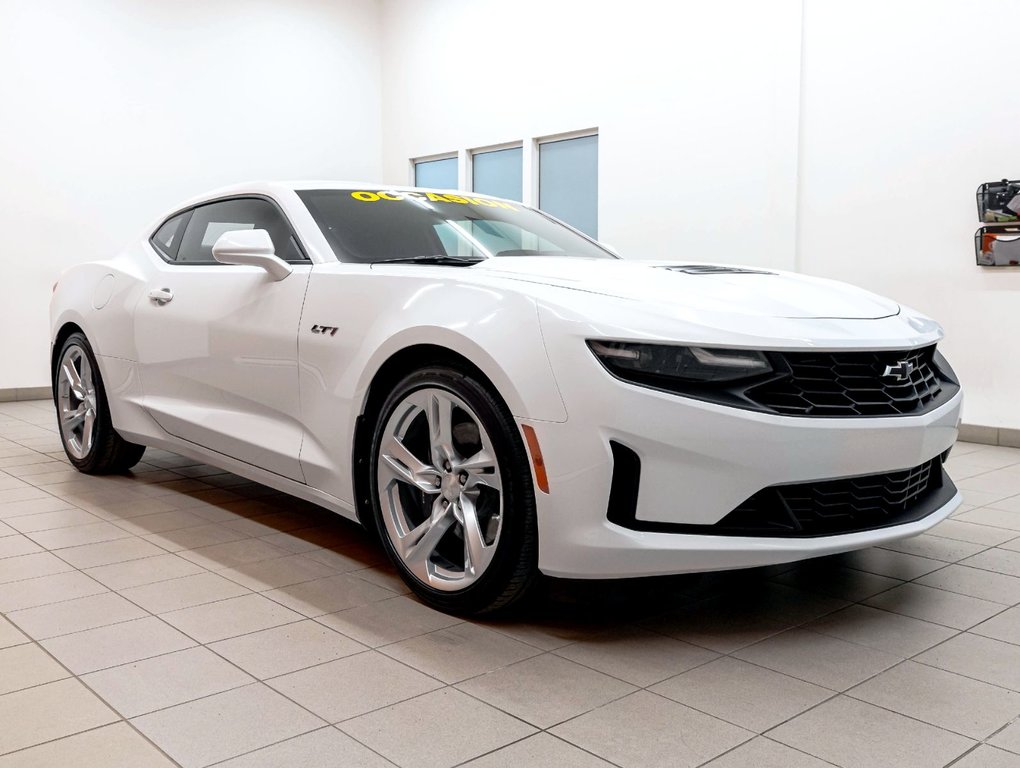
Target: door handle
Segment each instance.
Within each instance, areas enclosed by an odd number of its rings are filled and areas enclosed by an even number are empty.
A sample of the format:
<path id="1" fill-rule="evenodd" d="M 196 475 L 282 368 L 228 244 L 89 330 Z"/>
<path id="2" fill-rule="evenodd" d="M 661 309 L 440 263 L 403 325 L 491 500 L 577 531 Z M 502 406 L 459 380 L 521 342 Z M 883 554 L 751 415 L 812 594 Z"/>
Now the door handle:
<path id="1" fill-rule="evenodd" d="M 152 289 L 147 296 L 158 305 L 162 306 L 172 301 L 174 295 L 172 290 L 168 288 Z"/>

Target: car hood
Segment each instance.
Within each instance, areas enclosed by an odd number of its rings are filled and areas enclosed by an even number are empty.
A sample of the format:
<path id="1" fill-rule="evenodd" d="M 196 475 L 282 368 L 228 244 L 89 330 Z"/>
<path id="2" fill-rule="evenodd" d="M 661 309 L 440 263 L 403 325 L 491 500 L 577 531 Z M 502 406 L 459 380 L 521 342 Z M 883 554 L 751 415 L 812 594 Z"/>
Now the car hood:
<path id="1" fill-rule="evenodd" d="M 848 284 L 791 273 L 745 267 L 656 260 L 647 261 L 544 257 L 500 257 L 477 264 L 471 270 L 495 276 L 642 302 L 679 307 L 689 310 L 778 318 L 876 319 L 896 315 L 900 309 L 896 303 Z"/>

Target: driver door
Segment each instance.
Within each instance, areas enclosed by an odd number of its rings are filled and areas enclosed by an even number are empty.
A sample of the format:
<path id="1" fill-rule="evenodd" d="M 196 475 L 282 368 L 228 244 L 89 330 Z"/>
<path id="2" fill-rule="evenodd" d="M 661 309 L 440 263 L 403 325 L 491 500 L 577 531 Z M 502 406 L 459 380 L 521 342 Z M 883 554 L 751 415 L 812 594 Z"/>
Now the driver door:
<path id="1" fill-rule="evenodd" d="M 303 434 L 299 412 L 297 352 L 298 327 L 311 267 L 282 211 L 267 198 L 241 197 L 206 203 L 171 219 L 154 235 L 151 244 L 160 257 L 135 310 L 135 338 L 145 408 L 170 435 L 303 483 L 299 457 Z M 260 267 L 220 264 L 212 258 L 211 247 L 225 231 L 263 228 L 269 232 L 277 255 L 292 265 L 293 273 L 278 282 Z"/>

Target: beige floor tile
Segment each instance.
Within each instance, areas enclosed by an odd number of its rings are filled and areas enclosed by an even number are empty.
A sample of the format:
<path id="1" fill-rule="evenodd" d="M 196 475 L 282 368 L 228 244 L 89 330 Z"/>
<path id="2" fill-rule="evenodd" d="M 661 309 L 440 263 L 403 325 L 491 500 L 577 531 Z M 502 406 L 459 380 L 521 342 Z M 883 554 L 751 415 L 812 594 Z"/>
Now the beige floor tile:
<path id="1" fill-rule="evenodd" d="M 62 549 L 59 553 L 60 558 L 77 568 L 82 569 L 112 564 L 165 554 L 165 551 L 148 542 L 136 537 L 125 538 Z"/>
<path id="2" fill-rule="evenodd" d="M 70 677 L 70 673 L 37 645 L 33 644 L 20 644 L 0 650 L 0 695 Z"/>
<path id="3" fill-rule="evenodd" d="M 958 629 L 967 629 L 994 615 L 1003 609 L 1003 605 L 977 598 L 920 585 L 915 583 L 909 583 L 869 599 L 866 604 L 877 608 Z"/>
<path id="4" fill-rule="evenodd" d="M 999 548 L 990 549 L 964 560 L 961 564 L 1011 576 L 1020 577 L 1020 552 Z"/>
<path id="5" fill-rule="evenodd" d="M 141 618 L 147 615 L 145 611 L 116 593 L 106 592 L 100 594 L 22 610 L 10 613 L 8 617 L 33 638 L 40 640 Z"/>
<path id="6" fill-rule="evenodd" d="M 996 546 L 1015 537 L 1015 531 L 1007 530 L 989 526 L 961 521 L 957 518 L 951 518 L 943 521 L 932 529 L 929 534 L 987 546 Z"/>
<path id="7" fill-rule="evenodd" d="M 590 627 L 582 623 L 576 623 L 565 617 L 531 617 L 523 615 L 501 619 L 490 620 L 486 623 L 487 627 L 544 651 L 550 651 L 590 637 L 593 632 Z"/>
<path id="8" fill-rule="evenodd" d="M 996 505 L 977 508 L 960 514 L 955 519 L 959 521 L 993 527 L 1006 531 L 1020 532 L 1020 512 L 998 508 L 1006 504 L 1003 500 Z"/>
<path id="9" fill-rule="evenodd" d="M 759 736 L 741 745 L 706 764 L 704 768 L 828 768 L 832 764 L 764 737 Z"/>
<path id="10" fill-rule="evenodd" d="M 38 553 L 8 557 L 0 560 L 0 584 L 18 581 L 70 571 L 75 569 L 62 560 L 49 552 L 40 552 Z"/>
<path id="11" fill-rule="evenodd" d="M 156 556 L 86 569 L 85 573 L 111 589 L 120 590 L 196 574 L 205 572 L 203 568 L 173 554 L 165 554 Z"/>
<path id="12" fill-rule="evenodd" d="M 221 570 L 227 568 L 234 568 L 250 563 L 282 557 L 291 554 L 262 540 L 251 538 L 181 552 L 180 555 L 210 570 Z"/>
<path id="13" fill-rule="evenodd" d="M 1020 768 L 1020 755 L 982 744 L 957 762 L 953 764 L 953 768 Z"/>
<path id="14" fill-rule="evenodd" d="M 941 625 L 862 605 L 854 605 L 807 624 L 804 628 L 850 642 L 884 651 L 905 658 L 910 657 L 955 635 L 955 630 Z"/>
<path id="15" fill-rule="evenodd" d="M 11 503 L 25 501 L 51 498 L 50 494 L 45 491 L 23 483 L 19 481 L 15 481 L 17 487 L 0 488 L 0 517 L 4 517 L 8 516 L 5 511 Z"/>
<path id="16" fill-rule="evenodd" d="M 71 571 L 52 575 L 28 579 L 0 585 L 0 612 L 8 613 L 18 610 L 101 593 L 107 591 L 105 587 L 83 573 Z"/>
<path id="17" fill-rule="evenodd" d="M 968 632 L 956 636 L 916 657 L 916 661 L 989 683 L 1020 692 L 1020 646 L 972 634 Z"/>
<path id="18" fill-rule="evenodd" d="M 393 764 L 334 727 L 326 727 L 218 764 L 216 768 L 322 768 L 392 768 Z"/>
<path id="19" fill-rule="evenodd" d="M 389 590 L 372 584 L 348 574 L 339 574 L 317 580 L 305 582 L 266 592 L 266 596 L 303 614 L 312 618 L 354 607 L 373 603 L 393 597 L 395 593 Z"/>
<path id="20" fill-rule="evenodd" d="M 218 524 L 204 525 L 174 530 L 153 534 L 144 534 L 142 538 L 168 551 L 175 552 L 181 552 L 193 549 L 209 547 L 244 540 L 244 535 Z"/>
<path id="21" fill-rule="evenodd" d="M 901 584 L 901 580 L 829 563 L 823 567 L 816 565 L 809 561 L 775 578 L 777 582 L 842 599 L 853 601 L 862 600 Z"/>
<path id="22" fill-rule="evenodd" d="M 151 613 L 159 614 L 249 594 L 249 590 L 214 573 L 207 572 L 121 590 L 122 595 Z"/>
<path id="23" fill-rule="evenodd" d="M 412 598 L 399 596 L 317 617 L 317 621 L 371 647 L 381 646 L 461 623 L 459 619 L 429 608 Z"/>
<path id="24" fill-rule="evenodd" d="M 958 564 L 954 564 L 921 577 L 916 583 L 1007 605 L 1014 605 L 1020 602 L 1020 578 Z"/>
<path id="25" fill-rule="evenodd" d="M 184 510 L 173 510 L 158 513 L 135 517 L 117 523 L 123 530 L 139 536 L 191 527 L 208 525 L 209 521 L 202 517 L 192 512 Z"/>
<path id="26" fill-rule="evenodd" d="M 900 580 L 910 580 L 942 567 L 945 563 L 934 559 L 877 548 L 872 548 L 852 552 L 833 558 L 848 567 Z"/>
<path id="27" fill-rule="evenodd" d="M 305 620 L 214 643 L 209 648 L 260 679 L 275 677 L 345 657 L 366 650 L 365 646 L 323 625 L 310 620 Z"/>
<path id="28" fill-rule="evenodd" d="M 89 731 L 35 746 L 0 758 L 0 768 L 54 768 L 58 766 L 73 766 L 77 768 L 174 768 L 175 764 L 126 723 L 115 723 Z"/>
<path id="29" fill-rule="evenodd" d="M 29 638 L 24 635 L 19 629 L 4 617 L 0 615 L 0 649 L 14 646 L 29 642 Z"/>
<path id="30" fill-rule="evenodd" d="M 558 649 L 554 653 L 640 687 L 645 687 L 712 660 L 718 655 L 714 652 L 667 636 L 636 628 L 622 628 L 593 636 Z"/>
<path id="31" fill-rule="evenodd" d="M 83 675 L 82 681 L 125 717 L 129 718 L 242 686 L 254 682 L 252 677 L 206 648 L 196 647 Z"/>
<path id="32" fill-rule="evenodd" d="M 522 738 L 534 732 L 533 728 L 458 691 L 447 688 L 367 714 L 344 723 L 341 728 L 350 735 L 404 768 L 443 768 L 453 766 Z"/>
<path id="33" fill-rule="evenodd" d="M 508 665 L 536 655 L 541 652 L 537 649 L 477 624 L 463 623 L 442 630 L 412 638 L 381 648 L 382 652 L 446 683 L 455 683 Z"/>
<path id="34" fill-rule="evenodd" d="M 926 534 L 884 544 L 883 548 L 903 553 L 916 555 L 946 562 L 956 562 L 983 550 L 987 546 Z"/>
<path id="35" fill-rule="evenodd" d="M 781 632 L 791 626 L 788 622 L 783 622 L 760 615 L 752 614 L 741 616 L 740 610 L 720 602 L 711 601 L 711 604 L 695 606 L 641 622 L 642 626 L 721 653 L 730 653 Z"/>
<path id="36" fill-rule="evenodd" d="M 945 765 L 966 751 L 975 743 L 971 740 L 860 701 L 841 696 L 822 704 L 769 732 L 771 738 L 846 768 L 873 768 L 877 766 L 895 766 L 899 768 L 927 768 Z"/>
<path id="37" fill-rule="evenodd" d="M 611 764 L 562 740 L 543 732 L 526 738 L 464 764 L 464 768 L 549 768 L 611 768 Z"/>
<path id="38" fill-rule="evenodd" d="M 235 568 L 229 568 L 218 571 L 221 575 L 255 591 L 264 591 L 322 578 L 333 575 L 337 572 L 329 566 L 299 554 L 279 557 L 274 559 L 244 564 Z"/>
<path id="39" fill-rule="evenodd" d="M 331 723 L 339 722 L 414 697 L 441 687 L 441 683 L 375 651 L 369 651 L 269 680 L 269 685 Z"/>
<path id="40" fill-rule="evenodd" d="M 633 692 L 634 686 L 557 656 L 544 654 L 462 682 L 457 687 L 461 690 L 504 711 L 541 728 L 545 729 Z"/>
<path id="41" fill-rule="evenodd" d="M 90 524 L 79 525 L 29 533 L 28 536 L 42 546 L 50 550 L 61 550 L 65 548 L 99 543 L 128 538 L 132 535 L 107 522 L 98 522 Z"/>
<path id="42" fill-rule="evenodd" d="M 992 737 L 988 741 L 993 745 L 1020 755 L 1020 719 L 1018 719 Z"/>
<path id="43" fill-rule="evenodd" d="M 40 546 L 26 536 L 18 534 L 19 535 L 10 535 L 0 538 L 0 560 L 45 551 Z"/>
<path id="44" fill-rule="evenodd" d="M 67 679 L 0 696 L 0 722 L 3 726 L 0 730 L 0 755 L 117 721 L 119 717 L 82 684 L 75 679 Z"/>
<path id="45" fill-rule="evenodd" d="M 250 594 L 209 604 L 196 606 L 163 614 L 161 618 L 202 643 L 209 643 L 298 621 L 303 617 L 289 609 L 258 594 Z"/>
<path id="46" fill-rule="evenodd" d="M 14 518 L 22 516 L 32 516 L 42 513 L 51 513 L 61 510 L 73 510 L 73 505 L 64 500 L 48 495 L 41 491 L 33 492 L 31 499 L 0 501 L 0 518 L 8 525 L 16 530 L 25 530 L 11 523 Z M 95 522 L 97 518 L 93 518 L 89 522 Z"/>
<path id="47" fill-rule="evenodd" d="M 403 595 L 410 595 L 411 591 L 401 577 L 391 567 L 384 565 L 373 567 L 365 568 L 351 572 L 351 575 L 375 585 L 385 588 L 396 594 Z"/>
<path id="48" fill-rule="evenodd" d="M 204 766 L 255 750 L 318 728 L 324 724 L 320 720 L 260 683 L 256 683 L 142 716 L 133 720 L 134 725 L 185 768 Z"/>
<path id="49" fill-rule="evenodd" d="M 1007 610 L 978 625 L 971 630 L 975 634 L 980 635 L 1020 645 L 1020 606 Z"/>
<path id="50" fill-rule="evenodd" d="M 850 690 L 847 695 L 975 739 L 983 739 L 1001 728 L 1020 713 L 1020 694 L 926 665 L 907 661 Z"/>
<path id="51" fill-rule="evenodd" d="M 960 489 L 963 495 L 964 503 L 976 508 L 978 508 L 1001 501 L 1009 497 L 1009 493 L 1001 491 L 996 492 L 968 489 Z"/>
<path id="52" fill-rule="evenodd" d="M 32 533 L 61 528 L 102 522 L 98 517 L 80 509 L 64 509 L 34 514 L 29 514 L 8 518 L 4 521 L 10 526 L 23 533 Z"/>
<path id="53" fill-rule="evenodd" d="M 1020 513 L 1020 494 L 1019 494 L 994 502 L 989 506 L 992 508 L 999 509 L 1004 511 Z"/>
<path id="54" fill-rule="evenodd" d="M 792 677 L 732 658 L 724 657 L 653 686 L 650 690 L 673 700 L 753 731 L 760 733 L 808 709 L 833 695 L 832 691 Z"/>
<path id="55" fill-rule="evenodd" d="M 74 673 L 79 675 L 184 649 L 194 645 L 193 641 L 155 617 L 149 617 L 61 636 L 42 641 L 43 646 Z"/>
<path id="56" fill-rule="evenodd" d="M 752 737 L 751 732 L 645 691 L 640 691 L 555 727 L 553 734 L 624 768 L 683 768 L 700 765 Z"/>
<path id="57" fill-rule="evenodd" d="M 1005 467 L 961 480 L 957 486 L 965 492 L 972 490 L 980 491 L 985 493 L 1000 494 L 1004 497 L 1020 494 L 1020 474 L 1011 467 Z"/>
<path id="58" fill-rule="evenodd" d="M 804 630 L 795 629 L 770 638 L 735 653 L 736 657 L 797 678 L 834 690 L 844 690 L 895 664 L 900 658 L 883 651 L 846 642 L 834 637 Z"/>

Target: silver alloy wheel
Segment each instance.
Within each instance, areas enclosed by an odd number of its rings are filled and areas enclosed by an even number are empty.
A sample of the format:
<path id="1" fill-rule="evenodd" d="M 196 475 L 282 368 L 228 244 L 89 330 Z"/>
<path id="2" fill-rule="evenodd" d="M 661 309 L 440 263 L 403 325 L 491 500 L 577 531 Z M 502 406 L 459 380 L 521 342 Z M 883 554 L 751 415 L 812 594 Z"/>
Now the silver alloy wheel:
<path id="1" fill-rule="evenodd" d="M 493 444 L 478 416 L 461 398 L 442 388 L 424 388 L 412 392 L 402 399 L 387 420 L 378 451 L 377 486 L 384 524 L 390 542 L 407 569 L 424 584 L 443 591 L 460 591 L 476 581 L 491 563 L 502 530 L 503 498 L 500 470 Z"/>
<path id="2" fill-rule="evenodd" d="M 69 453 L 76 459 L 84 459 L 90 453 L 95 436 L 97 415 L 97 396 L 94 376 L 91 365 L 83 348 L 75 344 L 69 347 L 63 355 L 57 374 L 57 400 L 61 435 Z"/>

